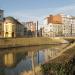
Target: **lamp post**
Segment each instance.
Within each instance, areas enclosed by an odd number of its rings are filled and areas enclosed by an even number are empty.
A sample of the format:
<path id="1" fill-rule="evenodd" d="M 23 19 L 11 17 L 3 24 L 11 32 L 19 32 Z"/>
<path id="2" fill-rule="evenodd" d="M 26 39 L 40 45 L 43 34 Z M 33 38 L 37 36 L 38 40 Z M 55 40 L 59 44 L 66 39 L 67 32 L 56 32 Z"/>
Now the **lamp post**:
<path id="1" fill-rule="evenodd" d="M 72 23 L 71 25 L 71 37 L 72 35 Z"/>

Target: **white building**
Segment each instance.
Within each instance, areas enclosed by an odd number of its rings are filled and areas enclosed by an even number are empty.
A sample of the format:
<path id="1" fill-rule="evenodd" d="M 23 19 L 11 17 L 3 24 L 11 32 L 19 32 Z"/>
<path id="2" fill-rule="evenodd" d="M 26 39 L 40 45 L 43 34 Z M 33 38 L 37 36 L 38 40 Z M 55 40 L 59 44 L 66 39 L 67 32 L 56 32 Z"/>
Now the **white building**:
<path id="1" fill-rule="evenodd" d="M 70 18 L 72 19 L 71 22 L 71 36 L 75 36 L 75 17 Z"/>
<path id="2" fill-rule="evenodd" d="M 51 18 L 50 16 L 45 18 L 44 23 L 43 32 L 43 36 L 55 37 L 54 36 L 56 37 L 59 36 L 63 36 L 68 37 L 75 36 L 75 17 L 73 16 L 61 14 L 53 16 L 51 14 Z"/>
<path id="3" fill-rule="evenodd" d="M 56 36 L 56 37 L 62 35 L 62 24 L 61 23 L 58 23 L 59 22 L 55 23 L 53 21 L 55 21 L 53 20 L 54 17 L 53 18 L 49 18 L 51 16 L 47 17 L 44 19 L 44 27 L 43 27 L 43 33 L 42 34 L 43 36 L 46 36 L 46 37 L 55 37 Z M 52 16 L 51 17 L 52 17 Z M 53 21 L 52 21 L 53 20 Z M 52 22 L 51 21 L 52 21 Z"/>
<path id="4" fill-rule="evenodd" d="M 61 15 L 62 17 L 62 24 L 63 32 L 63 36 L 67 37 L 74 36 L 75 36 L 75 17 L 68 15 Z"/>
<path id="5" fill-rule="evenodd" d="M 43 29 L 42 36 L 47 37 L 55 36 L 54 35 L 53 31 L 53 27 L 52 23 L 48 23 L 48 18 L 45 18 L 44 21 L 44 25 Z"/>

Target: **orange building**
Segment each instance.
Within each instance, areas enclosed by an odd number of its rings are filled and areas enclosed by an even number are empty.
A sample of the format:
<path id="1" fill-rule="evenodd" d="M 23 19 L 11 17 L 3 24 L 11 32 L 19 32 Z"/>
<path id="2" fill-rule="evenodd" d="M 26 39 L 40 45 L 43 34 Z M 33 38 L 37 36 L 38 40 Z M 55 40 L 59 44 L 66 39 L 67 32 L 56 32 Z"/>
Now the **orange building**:
<path id="1" fill-rule="evenodd" d="M 53 16 L 53 23 L 56 24 L 61 24 L 62 22 L 62 17 L 60 15 L 57 15 Z"/>
<path id="2" fill-rule="evenodd" d="M 59 15 L 53 15 L 55 16 L 51 15 L 48 17 L 47 18 L 47 23 L 50 24 L 48 23 L 58 24 L 62 24 L 62 17 Z"/>

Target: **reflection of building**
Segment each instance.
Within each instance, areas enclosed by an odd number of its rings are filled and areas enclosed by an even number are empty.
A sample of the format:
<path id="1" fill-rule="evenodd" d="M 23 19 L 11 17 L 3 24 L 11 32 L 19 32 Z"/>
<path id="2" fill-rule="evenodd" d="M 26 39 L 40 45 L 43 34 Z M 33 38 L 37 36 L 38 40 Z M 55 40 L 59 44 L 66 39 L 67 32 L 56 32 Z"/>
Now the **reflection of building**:
<path id="1" fill-rule="evenodd" d="M 54 55 L 54 50 L 46 49 L 44 52 L 45 58 L 45 62 L 48 62 Z"/>
<path id="2" fill-rule="evenodd" d="M 24 26 L 22 24 L 12 17 L 6 17 L 4 21 L 4 37 L 19 37 L 24 35 Z"/>
<path id="3" fill-rule="evenodd" d="M 20 64 L 20 61 L 26 57 L 27 53 L 28 52 L 21 52 L 15 53 L 12 52 L 8 53 L 2 54 L 2 62 L 3 66 L 10 67 L 15 67 L 19 62 Z M 15 49 L 14 48 L 14 50 L 15 50 Z M 1 55 L 0 54 L 0 56 L 1 56 Z"/>
<path id="4" fill-rule="evenodd" d="M 14 54 L 12 53 L 7 53 L 9 54 L 5 54 L 4 57 L 4 62 L 5 66 L 10 67 L 14 65 L 16 61 L 15 58 Z"/>

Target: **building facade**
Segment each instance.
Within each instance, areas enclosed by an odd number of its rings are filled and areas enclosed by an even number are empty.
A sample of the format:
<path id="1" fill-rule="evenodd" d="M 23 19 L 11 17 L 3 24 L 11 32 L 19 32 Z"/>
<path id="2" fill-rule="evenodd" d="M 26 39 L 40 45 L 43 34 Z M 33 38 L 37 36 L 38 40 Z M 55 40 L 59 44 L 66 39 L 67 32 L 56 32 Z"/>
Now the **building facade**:
<path id="1" fill-rule="evenodd" d="M 72 17 L 71 20 L 71 36 L 75 36 L 75 17 Z"/>
<path id="2" fill-rule="evenodd" d="M 53 37 L 62 35 L 62 19 L 60 15 L 54 15 L 56 16 L 51 15 L 49 16 L 44 19 L 44 22 L 43 33 L 42 32 L 43 36 Z"/>
<path id="3" fill-rule="evenodd" d="M 22 24 L 18 21 L 12 17 L 6 17 L 4 21 L 4 36 L 5 38 L 10 37 L 20 37 L 24 35 L 24 28 Z"/>
<path id="4" fill-rule="evenodd" d="M 61 14 L 57 14 L 59 15 L 54 15 L 56 16 L 51 15 L 45 18 L 44 22 L 43 33 L 44 36 L 55 37 L 59 36 L 62 37 L 60 36 L 69 37 L 75 36 L 75 17 L 73 16 Z"/>
<path id="5" fill-rule="evenodd" d="M 22 23 L 27 29 L 26 35 L 29 36 L 35 36 L 36 30 L 36 23 L 32 22 L 34 21 L 30 21 L 28 22 L 24 22 Z"/>
<path id="6" fill-rule="evenodd" d="M 62 24 L 63 32 L 63 36 L 67 37 L 74 36 L 75 36 L 75 17 L 74 16 L 66 15 L 61 15 L 62 17 Z"/>
<path id="7" fill-rule="evenodd" d="M 4 37 L 3 36 L 3 21 L 4 15 L 4 11 L 0 9 L 0 38 Z"/>

